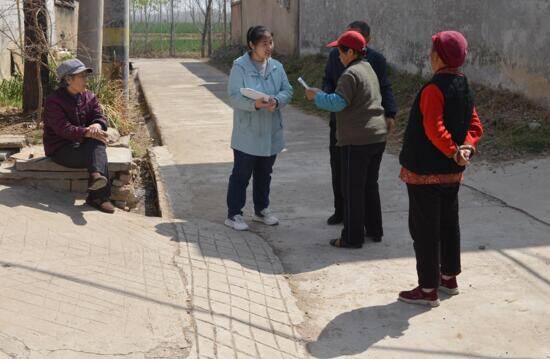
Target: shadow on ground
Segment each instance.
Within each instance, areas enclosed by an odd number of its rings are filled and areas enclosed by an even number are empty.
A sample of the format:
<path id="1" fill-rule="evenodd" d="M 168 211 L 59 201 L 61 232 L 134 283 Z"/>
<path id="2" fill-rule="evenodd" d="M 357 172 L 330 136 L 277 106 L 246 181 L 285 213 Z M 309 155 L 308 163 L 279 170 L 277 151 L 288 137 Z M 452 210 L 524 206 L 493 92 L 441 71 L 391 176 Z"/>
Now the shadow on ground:
<path id="1" fill-rule="evenodd" d="M 21 206 L 33 208 L 54 213 L 59 213 L 65 215 L 71 219 L 75 225 L 86 225 L 87 221 L 84 217 L 84 213 L 88 211 L 94 211 L 94 209 L 84 204 L 76 205 L 75 201 L 78 197 L 68 193 L 59 193 L 55 198 L 51 196 L 36 196 L 40 192 L 35 190 L 27 191 L 22 191 L 22 187 L 4 187 L 0 189 L 0 204 L 5 206 L 14 208 Z"/>
<path id="2" fill-rule="evenodd" d="M 413 306 L 398 302 L 394 302 L 387 305 L 368 307 L 355 310 L 341 314 L 332 320 L 323 330 L 316 341 L 308 343 L 308 351 L 317 358 L 336 358 L 345 355 L 353 355 L 362 353 L 378 342 L 387 337 L 400 338 L 408 328 L 410 319 L 429 310 L 427 307 Z"/>

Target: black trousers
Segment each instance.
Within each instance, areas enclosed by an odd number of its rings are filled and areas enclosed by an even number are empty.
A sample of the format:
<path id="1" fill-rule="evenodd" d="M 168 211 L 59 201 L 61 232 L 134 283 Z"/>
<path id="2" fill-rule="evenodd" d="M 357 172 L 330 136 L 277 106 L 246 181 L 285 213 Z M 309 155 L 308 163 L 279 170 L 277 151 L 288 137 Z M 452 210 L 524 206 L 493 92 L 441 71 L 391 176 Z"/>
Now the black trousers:
<path id="1" fill-rule="evenodd" d="M 341 156 L 341 192 L 343 196 L 343 210 L 344 226 L 341 239 L 345 242 L 351 244 L 363 244 L 365 236 L 383 236 L 381 207 L 378 182 L 379 170 L 386 142 L 359 146 L 343 146 L 339 149 Z"/>
<path id="2" fill-rule="evenodd" d="M 336 123 L 335 114 L 331 112 L 330 117 L 330 160 L 332 179 L 332 186 L 334 197 L 334 210 L 336 215 L 343 216 L 343 197 L 342 193 L 341 170 L 341 159 L 340 148 L 336 146 L 337 141 L 336 138 Z"/>
<path id="3" fill-rule="evenodd" d="M 93 139 L 85 139 L 79 146 L 71 145 L 66 145 L 58 149 L 51 157 L 53 161 L 63 166 L 71 168 L 86 168 L 90 174 L 94 172 L 98 172 L 109 179 L 108 166 L 108 162 L 105 144 L 100 141 Z M 99 190 L 89 192 L 89 199 L 100 199 L 109 200 L 111 193 L 110 180 L 107 186 Z"/>
<path id="4" fill-rule="evenodd" d="M 233 218 L 233 216 L 243 214 L 242 210 L 246 202 L 246 192 L 251 177 L 253 177 L 253 195 L 254 209 L 256 214 L 260 214 L 260 212 L 269 207 L 270 202 L 269 199 L 270 192 L 271 176 L 276 159 L 276 155 L 266 157 L 251 155 L 234 149 L 234 166 L 229 181 L 227 196 L 228 214 L 228 218 Z"/>
<path id="5" fill-rule="evenodd" d="M 409 199 L 409 230 L 413 240 L 417 264 L 418 283 L 421 288 L 435 288 L 439 287 L 440 274 L 451 276 L 457 275 L 461 272 L 460 251 L 459 208 L 458 200 L 459 184 L 439 185 L 415 185 L 407 184 Z"/>

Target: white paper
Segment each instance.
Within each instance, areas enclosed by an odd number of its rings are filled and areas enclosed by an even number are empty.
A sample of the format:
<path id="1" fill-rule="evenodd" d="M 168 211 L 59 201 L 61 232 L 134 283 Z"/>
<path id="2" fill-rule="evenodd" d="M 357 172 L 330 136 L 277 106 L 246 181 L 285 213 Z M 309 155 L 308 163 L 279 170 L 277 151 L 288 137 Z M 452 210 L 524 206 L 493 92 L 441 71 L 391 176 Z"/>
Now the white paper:
<path id="1" fill-rule="evenodd" d="M 256 90 L 249 88 L 241 88 L 240 91 L 242 95 L 248 98 L 255 100 L 262 99 L 267 102 L 269 101 L 270 96 L 266 94 Z"/>
<path id="2" fill-rule="evenodd" d="M 300 77 L 296 80 L 306 89 L 307 89 L 311 88 L 309 86 L 302 77 Z"/>

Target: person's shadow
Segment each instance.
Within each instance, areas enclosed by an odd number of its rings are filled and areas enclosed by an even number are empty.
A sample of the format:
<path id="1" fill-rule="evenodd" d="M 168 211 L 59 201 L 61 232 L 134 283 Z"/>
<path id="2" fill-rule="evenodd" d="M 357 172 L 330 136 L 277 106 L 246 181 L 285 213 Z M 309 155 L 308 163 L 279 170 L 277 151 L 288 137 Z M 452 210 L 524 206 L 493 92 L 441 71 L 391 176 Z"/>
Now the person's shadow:
<path id="1" fill-rule="evenodd" d="M 387 337 L 396 338 L 402 336 L 409 326 L 409 320 L 413 317 L 431 310 L 427 307 L 412 305 L 396 301 L 387 305 L 375 306 L 358 309 L 338 315 L 324 328 L 316 341 L 306 344 L 309 353 L 318 358 L 334 358 L 346 355 L 353 355 L 365 352 L 368 348 Z"/>
<path id="2" fill-rule="evenodd" d="M 65 215 L 71 219 L 75 225 L 86 225 L 87 222 L 84 216 L 84 212 L 95 210 L 85 204 L 79 205 L 75 205 L 75 199 L 80 197 L 72 193 L 61 193 L 45 189 L 37 189 L 21 186 L 12 186 L 0 188 L 0 203 L 5 206 L 13 208 L 20 206 L 34 208 L 53 213 L 60 213 Z"/>

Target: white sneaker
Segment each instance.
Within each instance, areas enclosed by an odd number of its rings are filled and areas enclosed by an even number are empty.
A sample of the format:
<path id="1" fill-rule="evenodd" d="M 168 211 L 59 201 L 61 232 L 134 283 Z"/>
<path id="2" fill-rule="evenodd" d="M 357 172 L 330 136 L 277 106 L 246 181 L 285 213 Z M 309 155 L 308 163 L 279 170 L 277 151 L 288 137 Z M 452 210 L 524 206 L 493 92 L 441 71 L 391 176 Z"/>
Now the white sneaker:
<path id="1" fill-rule="evenodd" d="M 266 208 L 260 212 L 261 215 L 254 214 L 253 221 L 260 222 L 261 222 L 267 225 L 272 226 L 279 224 L 279 219 L 273 215 L 270 209 Z"/>
<path id="2" fill-rule="evenodd" d="M 241 231 L 245 231 L 249 229 L 249 227 L 245 221 L 242 215 L 235 215 L 232 219 L 228 217 L 225 221 L 225 225 L 234 229 L 234 230 Z"/>

